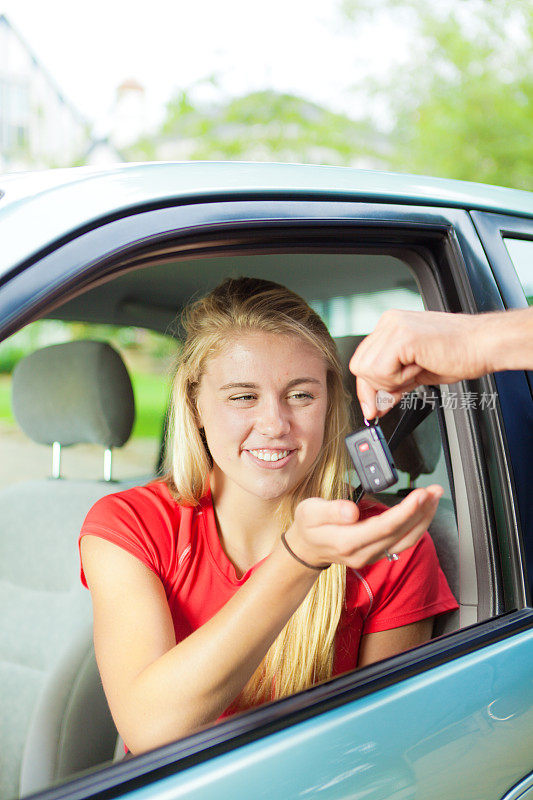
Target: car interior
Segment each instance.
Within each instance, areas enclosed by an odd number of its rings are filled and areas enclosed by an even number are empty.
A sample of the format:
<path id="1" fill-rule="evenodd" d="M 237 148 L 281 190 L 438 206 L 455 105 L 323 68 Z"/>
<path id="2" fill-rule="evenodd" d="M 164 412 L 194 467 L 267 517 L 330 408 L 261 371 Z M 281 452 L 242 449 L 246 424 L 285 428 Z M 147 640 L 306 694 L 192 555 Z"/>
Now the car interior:
<path id="1" fill-rule="evenodd" d="M 0 487 L 0 589 L 3 599 L 1 670 L 4 699 L 0 735 L 0 797 L 23 797 L 86 770 L 124 757 L 99 679 L 93 648 L 90 593 L 80 583 L 77 538 L 86 513 L 99 496 L 150 481 L 162 466 L 158 458 L 137 475 L 125 478 L 111 468 L 111 453 L 127 444 L 133 425 L 133 388 L 122 357 L 107 342 L 96 339 L 57 343 L 38 349 L 19 362 L 12 375 L 13 414 L 25 435 L 49 450 L 50 471 L 38 479 L 18 479 Z M 345 385 L 353 399 L 354 425 L 362 425 L 362 415 L 355 398 L 355 380 L 346 365 L 357 344 L 374 327 L 382 312 L 390 307 L 423 308 L 418 270 L 409 260 L 386 252 L 329 253 L 325 252 L 245 253 L 235 256 L 177 258 L 167 249 L 130 259 L 119 274 L 69 298 L 47 314 L 51 319 L 143 328 L 180 339 L 179 312 L 193 298 L 207 292 L 227 276 L 249 275 L 266 278 L 288 286 L 306 299 L 324 319 L 336 341 L 345 371 Z M 392 489 L 378 496 L 388 506 L 397 502 L 415 486 L 439 482 L 446 492 L 430 529 L 443 570 L 460 605 L 464 586 L 472 579 L 467 570 L 459 574 L 459 547 L 453 481 L 446 463 L 446 439 L 440 409 L 436 409 L 402 443 L 394 455 L 401 479 Z M 80 479 L 59 478 L 61 449 L 89 442 L 100 446 L 103 470 Z M 461 610 L 437 621 L 434 636 L 446 634 L 463 624 Z M 401 411 L 395 408 L 383 421 L 384 434 L 389 436 Z"/>

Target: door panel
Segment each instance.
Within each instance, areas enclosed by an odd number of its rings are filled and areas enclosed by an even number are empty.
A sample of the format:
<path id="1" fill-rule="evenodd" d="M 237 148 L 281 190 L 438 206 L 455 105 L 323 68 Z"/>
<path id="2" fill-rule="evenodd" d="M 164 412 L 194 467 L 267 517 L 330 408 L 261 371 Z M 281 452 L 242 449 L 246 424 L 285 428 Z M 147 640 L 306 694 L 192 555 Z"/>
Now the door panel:
<path id="1" fill-rule="evenodd" d="M 529 589 L 533 592 L 533 496 L 531 489 L 533 478 L 533 465 L 531 457 L 533 450 L 533 371 L 499 372 L 495 377 L 502 410 L 517 496 L 523 546 L 527 566 Z M 524 291 L 504 241 L 508 237 L 533 241 L 533 219 L 481 212 L 471 212 L 472 219 L 481 237 L 485 251 L 506 308 L 525 308 L 528 304 Z"/>
<path id="2" fill-rule="evenodd" d="M 437 800 L 498 800 L 509 788 L 522 779 L 531 758 L 531 731 L 533 727 L 533 685 L 530 666 L 533 655 L 533 631 L 528 631 L 329 712 L 139 790 L 121 795 L 136 800 L 147 798 L 171 800 L 186 797 L 192 800 L 255 798 L 305 798 L 371 800 L 430 798 Z"/>

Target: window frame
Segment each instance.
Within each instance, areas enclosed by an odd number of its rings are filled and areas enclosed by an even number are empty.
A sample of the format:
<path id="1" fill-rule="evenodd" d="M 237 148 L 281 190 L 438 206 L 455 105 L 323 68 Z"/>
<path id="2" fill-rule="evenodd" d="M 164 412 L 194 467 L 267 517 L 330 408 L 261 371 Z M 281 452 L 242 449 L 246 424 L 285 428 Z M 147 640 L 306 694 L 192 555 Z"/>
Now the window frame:
<path id="1" fill-rule="evenodd" d="M 435 267 L 432 279 L 421 278 L 422 295 L 432 308 L 456 311 L 494 310 L 502 307 L 501 296 L 468 213 L 464 210 L 330 201 L 242 200 L 228 202 L 184 204 L 170 208 L 143 210 L 94 226 L 25 264 L 5 279 L 0 290 L 0 334 L 2 338 L 92 285 L 122 271 L 127 258 L 164 241 L 178 242 L 190 254 L 214 253 L 217 248 L 238 253 L 249 247 L 255 252 L 286 252 L 290 244 L 301 251 L 302 242 L 343 253 L 342 247 L 354 247 L 354 232 L 358 243 L 412 253 L 426 263 Z M 40 798 L 113 796 L 183 769 L 344 704 L 531 628 L 533 613 L 526 605 L 521 548 L 514 515 L 515 491 L 509 469 L 505 433 L 499 408 L 481 417 L 464 408 L 463 413 L 453 412 L 458 436 L 468 442 L 467 470 L 472 469 L 477 479 L 471 524 L 480 523 L 489 530 L 489 550 L 476 565 L 480 587 L 486 584 L 491 595 L 484 600 L 487 619 L 378 664 L 332 680 L 297 695 L 257 709 L 125 763 L 100 770 L 39 794 Z M 484 468 L 483 436 L 488 433 L 495 444 L 493 458 L 497 481 Z M 497 541 L 507 536 L 514 573 L 503 575 Z M 493 497 L 498 483 L 503 516 L 498 528 L 484 497 Z M 467 383 L 470 390 L 492 388 L 490 379 Z"/>
<path id="2" fill-rule="evenodd" d="M 523 532 L 522 553 L 530 575 L 525 588 L 530 604 L 533 590 L 533 500 L 530 489 L 533 479 L 533 465 L 530 460 L 533 446 L 533 371 L 513 371 L 498 373 L 493 378 L 498 390 L 503 421 L 505 426 L 518 501 L 519 523 Z M 470 215 L 482 242 L 492 272 L 502 298 L 502 308 L 528 308 L 527 300 L 521 282 L 504 241 L 506 237 L 533 240 L 533 218 L 487 212 L 471 211 Z M 519 415 L 515 414 L 517 403 L 529 412 Z M 501 541 L 502 553 L 505 562 L 505 542 Z M 507 561 L 513 571 L 513 559 Z"/>

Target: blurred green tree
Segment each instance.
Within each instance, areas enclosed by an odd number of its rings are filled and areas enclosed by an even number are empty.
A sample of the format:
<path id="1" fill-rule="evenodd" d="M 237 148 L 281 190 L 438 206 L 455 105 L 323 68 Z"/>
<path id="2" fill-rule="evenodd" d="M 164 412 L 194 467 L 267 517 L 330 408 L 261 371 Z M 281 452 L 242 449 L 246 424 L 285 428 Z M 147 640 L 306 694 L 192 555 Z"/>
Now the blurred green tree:
<path id="1" fill-rule="evenodd" d="M 374 158 L 386 168 L 498 184 L 531 190 L 533 184 L 533 0 L 440 0 L 437 4 L 423 0 L 343 0 L 342 13 L 360 37 L 369 24 L 379 36 L 379 19 L 394 20 L 412 32 L 410 53 L 403 63 L 396 63 L 386 79 L 373 82 L 368 88 L 374 98 L 379 98 L 391 112 L 391 123 L 388 135 L 379 139 L 387 144 L 374 151 Z"/>
<path id="2" fill-rule="evenodd" d="M 371 150 L 374 128 L 370 121 L 358 122 L 298 96 L 280 93 L 270 89 L 208 104 L 197 102 L 193 99 L 194 92 L 183 90 L 168 103 L 164 121 L 158 135 L 139 141 L 127 151 L 129 160 L 155 159 L 228 160 L 299 162 L 339 165 L 361 164 Z"/>

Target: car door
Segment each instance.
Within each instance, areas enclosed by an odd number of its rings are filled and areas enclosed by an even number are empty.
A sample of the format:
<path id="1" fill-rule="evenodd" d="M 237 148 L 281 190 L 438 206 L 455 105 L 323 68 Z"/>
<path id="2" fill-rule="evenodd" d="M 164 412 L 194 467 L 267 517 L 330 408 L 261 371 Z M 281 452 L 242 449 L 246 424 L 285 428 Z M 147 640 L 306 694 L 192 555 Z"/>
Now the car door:
<path id="1" fill-rule="evenodd" d="M 505 406 L 516 385 L 489 377 L 448 388 L 449 392 L 467 392 L 494 398 L 485 408 L 448 404 L 441 416 L 460 538 L 462 628 L 415 649 L 231 719 L 172 744 L 40 793 L 42 800 L 54 798 L 125 797 L 137 798 L 303 797 L 338 798 L 500 798 L 526 778 L 531 768 L 533 613 L 529 606 L 522 541 L 528 521 L 521 513 L 523 487 L 515 472 L 522 462 L 515 454 L 516 438 L 509 430 Z M 506 304 L 469 212 L 460 208 L 335 201 L 327 198 L 227 199 L 134 213 L 95 226 L 16 271 L 0 288 L 0 324 L 4 335 L 52 307 L 125 269 L 125 254 L 172 241 L 201 253 L 213 249 L 287 252 L 316 248 L 333 253 L 356 248 L 387 248 L 412 260 L 426 306 L 440 310 L 476 312 L 501 309 Z M 531 394 L 526 394 L 527 378 L 522 376 L 515 405 L 526 419 L 531 417 Z"/>
<path id="2" fill-rule="evenodd" d="M 471 214 L 480 235 L 506 308 L 524 308 L 533 303 L 533 220 L 508 214 L 498 214 L 476 211 Z M 501 401 L 517 489 L 519 510 L 524 539 L 529 585 L 533 587 L 533 499 L 529 490 L 531 477 L 530 464 L 533 447 L 533 421 L 527 401 L 528 391 L 533 392 L 533 371 L 528 373 L 509 373 L 503 376 L 496 376 L 500 391 Z M 522 413 L 517 416 L 516 411 L 518 399 L 523 398 Z"/>

